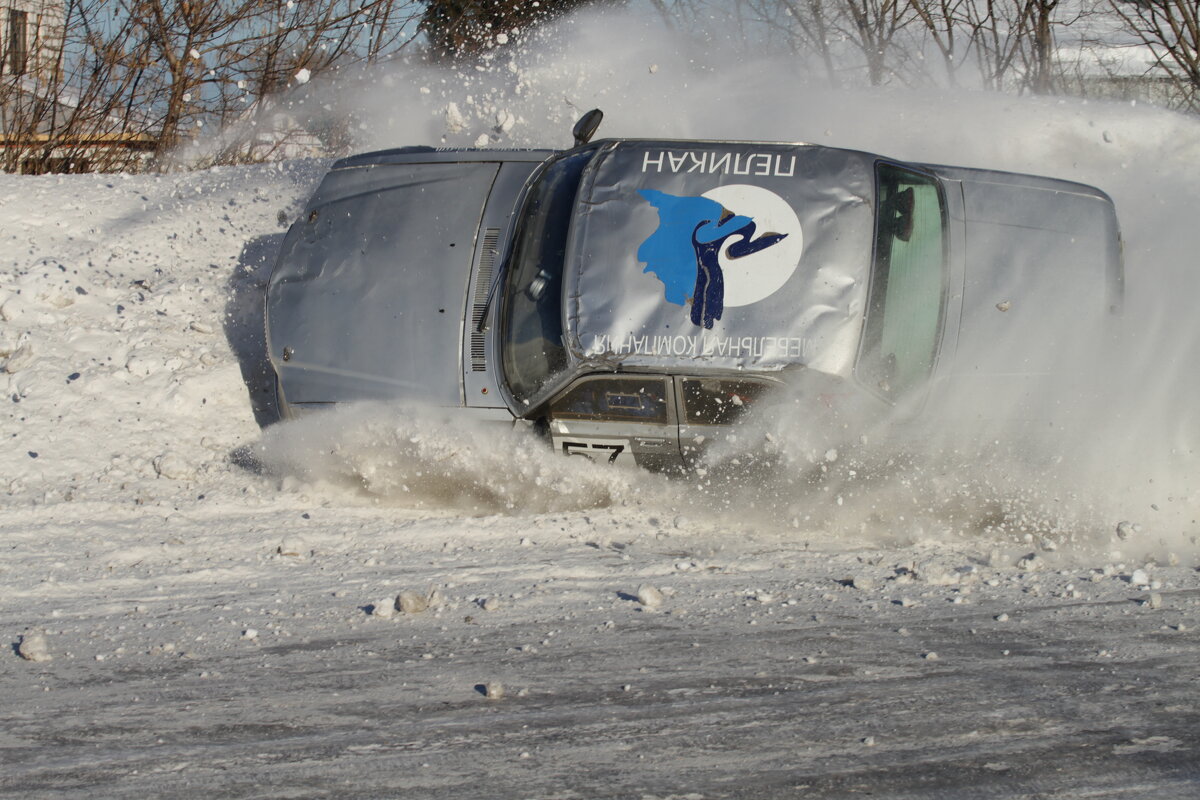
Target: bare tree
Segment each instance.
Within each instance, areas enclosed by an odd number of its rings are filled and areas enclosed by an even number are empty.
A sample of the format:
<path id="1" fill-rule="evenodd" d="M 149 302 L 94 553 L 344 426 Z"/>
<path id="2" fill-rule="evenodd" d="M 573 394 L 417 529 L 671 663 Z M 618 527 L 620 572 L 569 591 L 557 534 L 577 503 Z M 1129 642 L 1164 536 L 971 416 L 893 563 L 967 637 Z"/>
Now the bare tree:
<path id="1" fill-rule="evenodd" d="M 958 6 L 960 19 L 984 87 L 1000 91 L 1029 91 L 1042 94 L 1057 91 L 1061 70 L 1058 62 L 1057 32 L 1075 23 L 1079 17 L 1076 11 L 1065 17 L 1060 0 L 970 0 Z"/>
<path id="2" fill-rule="evenodd" d="M 143 158 L 135 152 L 152 150 L 155 165 L 167 166 L 177 145 L 190 141 L 202 130 L 213 130 L 238 120 L 247 130 L 271 128 L 278 120 L 276 96 L 323 73 L 392 57 L 413 40 L 422 6 L 414 0 L 306 0 L 302 2 L 239 0 L 62 0 L 63 16 L 56 27 L 58 40 L 35 50 L 41 57 L 48 53 L 53 66 L 17 75 L 0 70 L 0 129 L 4 137 L 4 169 L 59 169 L 66 159 L 93 168 L 129 168 Z M 213 157 L 217 160 L 262 159 L 284 138 L 243 135 Z M 56 0 L 12 0 L 54 6 Z"/>
<path id="3" fill-rule="evenodd" d="M 906 55 L 897 48 L 902 31 L 916 18 L 906 0 L 731 0 L 727 2 L 707 2 L 703 0 L 655 0 L 654 4 L 667 19 L 686 29 L 713 25 L 714 21 L 731 26 L 741 33 L 743 45 L 759 53 L 782 50 L 803 61 L 810 71 L 819 73 L 832 86 L 836 87 L 860 77 L 874 86 L 885 83 Z"/>
<path id="4" fill-rule="evenodd" d="M 907 0 L 924 27 L 924 31 L 940 55 L 947 79 L 951 85 L 956 85 L 958 73 L 965 63 L 973 41 L 972 28 L 968 20 L 971 6 L 975 4 L 973 0 Z"/>
<path id="5" fill-rule="evenodd" d="M 301 84 L 331 74 L 355 75 L 359 69 L 398 56 L 423 33 L 428 52 L 435 58 L 470 61 L 523 36 L 543 22 L 589 4 L 622 4 L 622 0 L 425 0 L 7 0 L 15 6 L 61 8 L 57 18 L 17 37 L 32 16 L 3 16 L 7 44 L 0 51 L 0 156 L 4 170 L 119 169 L 172 165 L 177 148 L 205 131 L 226 131 L 202 157 L 211 163 L 254 161 L 288 154 L 297 141 L 332 153 L 348 145 L 352 120 L 344 112 L 294 113 Z M 1059 48 L 1060 37 L 1071 47 L 1080 39 L 1071 32 L 1089 7 L 1099 4 L 1148 55 L 1147 75 L 1171 82 L 1177 106 L 1200 110 L 1200 11 L 1196 0 L 877 0 L 647 0 L 669 26 L 710 43 L 715 35 L 743 37 L 743 47 L 790 55 L 834 87 L 855 81 L 875 85 L 941 81 L 940 65 L 951 84 L 961 80 L 964 64 L 975 63 L 984 87 L 1017 92 L 1087 91 L 1089 76 L 1080 68 L 1072 79 Z"/>
<path id="6" fill-rule="evenodd" d="M 1178 106 L 1194 111 L 1200 111 L 1200 7 L 1195 0 L 1109 0 L 1112 9 L 1150 54 L 1148 76 L 1166 75 L 1178 98 Z"/>
<path id="7" fill-rule="evenodd" d="M 427 37 L 431 56 L 438 61 L 470 60 L 481 53 L 507 42 L 513 34 L 547 22 L 584 6 L 600 4 L 601 0 L 540 0 L 534 3 L 527 0 L 426 0 L 426 8 L 421 20 L 421 29 Z M 603 0 L 604 4 L 612 5 L 621 0 Z"/>
<path id="8" fill-rule="evenodd" d="M 753 23 L 755 46 L 771 43 L 769 35 L 765 39 L 761 30 L 783 29 L 787 47 L 794 56 L 804 59 L 819 69 L 831 86 L 837 87 L 859 74 L 871 85 L 882 85 L 900 70 L 902 63 L 911 56 L 906 47 L 899 47 L 904 31 L 917 17 L 908 0 L 738 0 L 732 7 L 732 13 L 753 14 L 739 19 Z"/>
<path id="9" fill-rule="evenodd" d="M 799 51 L 814 55 L 819 61 L 831 86 L 838 87 L 841 83 L 831 43 L 832 27 L 828 0 L 783 0 L 783 5 L 792 22 L 794 47 Z"/>
<path id="10" fill-rule="evenodd" d="M 1055 87 L 1055 53 L 1054 40 L 1055 14 L 1060 5 L 1060 0 L 1024 0 L 1021 4 L 1022 13 L 1020 18 L 1024 35 L 1023 40 L 1028 45 L 1019 51 L 1024 56 L 1025 68 L 1025 84 L 1033 92 L 1039 94 L 1049 94 Z"/>
<path id="11" fill-rule="evenodd" d="M 835 18 L 834 29 L 840 32 L 859 52 L 865 60 L 867 79 L 871 86 L 882 86 L 888 76 L 895 73 L 895 58 L 904 54 L 892 50 L 898 36 L 916 17 L 906 0 L 838 0 L 842 14 Z"/>
<path id="12" fill-rule="evenodd" d="M 159 161 L 180 142 L 182 125 L 204 125 L 207 99 L 203 90 L 219 68 L 223 71 L 228 67 L 229 41 L 236 38 L 239 27 L 262 6 L 255 0 L 207 0 L 122 0 L 123 11 L 133 22 L 161 68 L 152 75 L 158 85 L 147 88 L 158 96 L 159 133 L 156 157 Z"/>
<path id="13" fill-rule="evenodd" d="M 137 80 L 139 57 L 121 45 L 130 33 L 128 20 L 100 21 L 110 11 L 101 0 L 68 0 L 64 4 L 43 3 L 39 16 L 39 29 L 30 46 L 30 60 L 24 72 L 11 71 L 0 80 L 0 130 L 4 143 L 4 170 L 36 172 L 121 168 L 141 149 L 153 144 L 153 139 L 139 130 L 122 93 Z"/>
<path id="14" fill-rule="evenodd" d="M 1005 0 L 973 0 L 962 7 L 962 20 L 968 37 L 972 44 L 971 48 L 983 88 L 1003 91 L 1007 86 L 1010 74 L 1021 46 L 1021 37 L 1016 3 Z"/>
<path id="15" fill-rule="evenodd" d="M 324 74 L 375 62 L 393 55 L 412 40 L 420 11 L 411 3 L 398 3 L 393 0 L 358 2 L 339 0 L 335 2 L 280 4 L 264 13 L 257 28 L 250 26 L 240 39 L 227 41 L 223 47 L 224 65 L 212 71 L 213 113 L 219 125 L 241 122 L 236 135 L 230 136 L 216 157 L 220 162 L 270 159 L 290 142 L 275 123 L 284 110 L 278 99 L 292 86 L 312 80 Z M 332 118 L 318 130 L 305 130 L 302 135 L 318 137 L 326 148 L 336 151 L 345 141 L 346 117 Z"/>

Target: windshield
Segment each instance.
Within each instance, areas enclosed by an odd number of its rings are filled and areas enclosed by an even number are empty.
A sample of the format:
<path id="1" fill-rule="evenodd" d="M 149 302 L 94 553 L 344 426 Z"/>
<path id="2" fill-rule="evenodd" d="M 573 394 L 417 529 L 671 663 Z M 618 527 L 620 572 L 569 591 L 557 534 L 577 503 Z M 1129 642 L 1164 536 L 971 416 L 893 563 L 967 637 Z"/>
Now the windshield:
<path id="1" fill-rule="evenodd" d="M 583 169 L 594 154 L 594 149 L 567 156 L 551 164 L 531 191 L 522 212 L 506 282 L 504 300 L 503 363 L 509 388 L 517 402 L 527 405 L 551 377 L 564 369 L 567 362 L 563 341 L 562 280 L 565 252 L 575 198 Z"/>
<path id="2" fill-rule="evenodd" d="M 860 378 L 889 398 L 899 397 L 925 379 L 933 368 L 941 328 L 945 279 L 945 212 L 939 185 L 934 178 L 889 164 L 877 165 L 876 230 L 875 255 L 870 284 L 864 338 L 857 369 Z"/>

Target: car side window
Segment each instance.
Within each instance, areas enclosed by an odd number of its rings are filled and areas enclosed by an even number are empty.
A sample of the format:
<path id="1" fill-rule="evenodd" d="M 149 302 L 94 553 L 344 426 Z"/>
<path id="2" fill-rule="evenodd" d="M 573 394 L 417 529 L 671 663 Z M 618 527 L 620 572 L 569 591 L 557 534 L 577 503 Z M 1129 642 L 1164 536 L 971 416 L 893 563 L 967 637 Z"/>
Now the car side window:
<path id="1" fill-rule="evenodd" d="M 551 404 L 550 417 L 617 421 L 621 420 L 652 423 L 668 423 L 665 378 L 619 377 L 600 377 L 582 381 L 569 389 Z"/>
<path id="2" fill-rule="evenodd" d="M 859 377 L 888 397 L 898 397 L 919 384 L 932 370 L 942 323 L 943 300 L 945 289 L 945 209 L 936 179 L 889 164 L 880 164 L 877 169 L 877 220 L 874 264 L 871 280 L 863 345 L 858 366 Z"/>
<path id="3" fill-rule="evenodd" d="M 732 423 L 740 418 L 775 386 L 771 383 L 760 381 L 711 378 L 690 378 L 682 380 L 682 391 L 684 418 L 688 425 L 723 425 Z"/>

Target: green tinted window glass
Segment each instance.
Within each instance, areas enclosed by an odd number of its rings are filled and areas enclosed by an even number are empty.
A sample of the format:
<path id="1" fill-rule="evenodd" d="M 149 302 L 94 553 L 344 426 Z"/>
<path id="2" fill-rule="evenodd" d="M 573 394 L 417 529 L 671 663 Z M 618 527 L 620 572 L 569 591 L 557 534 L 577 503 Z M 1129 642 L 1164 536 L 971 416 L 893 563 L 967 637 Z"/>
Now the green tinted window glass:
<path id="1" fill-rule="evenodd" d="M 934 178 L 887 164 L 880 164 L 877 169 L 877 222 L 875 252 L 863 346 L 858 367 L 860 377 L 892 398 L 918 385 L 932 370 L 941 329 L 945 281 L 945 213 L 939 186 Z"/>

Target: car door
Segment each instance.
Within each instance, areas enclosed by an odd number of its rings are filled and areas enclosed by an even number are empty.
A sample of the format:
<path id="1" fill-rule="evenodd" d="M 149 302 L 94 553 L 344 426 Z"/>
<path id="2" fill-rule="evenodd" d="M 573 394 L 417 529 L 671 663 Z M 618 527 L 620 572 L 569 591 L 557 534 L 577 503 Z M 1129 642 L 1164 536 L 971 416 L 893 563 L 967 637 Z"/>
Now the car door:
<path id="1" fill-rule="evenodd" d="M 582 377 L 571 384 L 551 402 L 547 416 L 548 425 L 555 449 L 565 455 L 585 457 L 601 462 L 636 465 L 653 470 L 673 470 L 681 467 L 674 385 L 669 377 L 659 375 L 605 374 Z"/>

